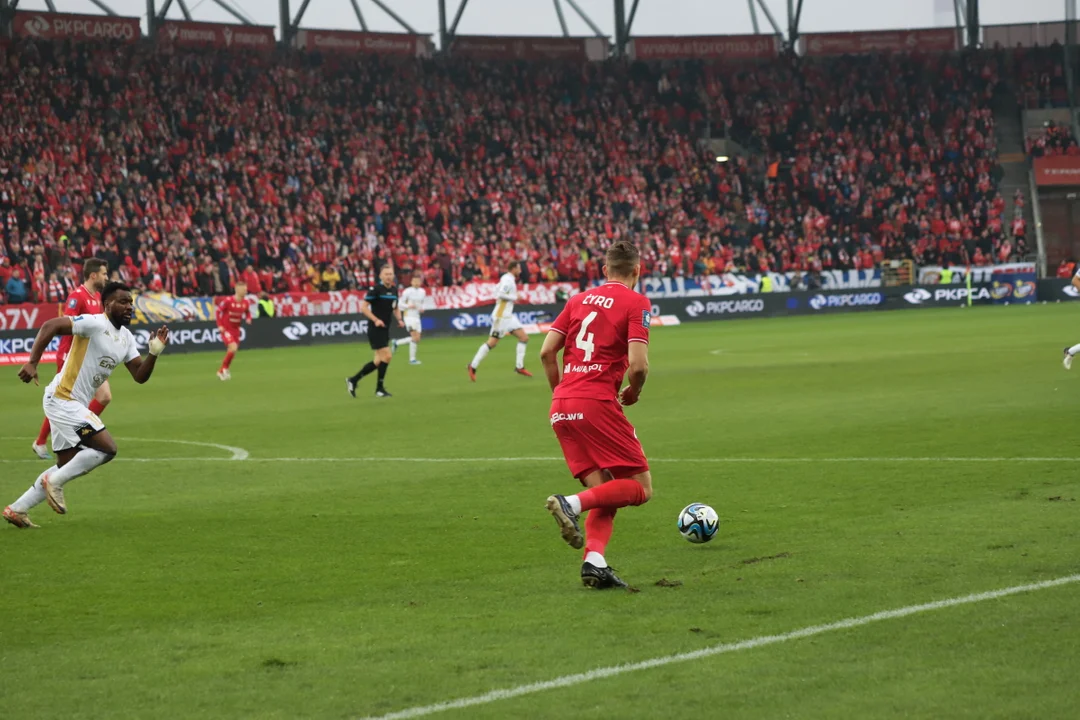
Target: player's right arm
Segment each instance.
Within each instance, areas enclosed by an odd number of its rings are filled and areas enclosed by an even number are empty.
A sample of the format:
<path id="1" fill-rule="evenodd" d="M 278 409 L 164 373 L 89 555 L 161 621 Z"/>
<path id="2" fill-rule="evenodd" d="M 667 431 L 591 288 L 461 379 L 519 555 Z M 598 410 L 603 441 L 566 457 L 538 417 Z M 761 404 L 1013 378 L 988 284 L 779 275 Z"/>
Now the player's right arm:
<path id="1" fill-rule="evenodd" d="M 37 384 L 38 373 L 37 367 L 45 350 L 55 337 L 73 334 L 74 322 L 72 317 L 62 316 L 46 321 L 39 330 L 34 342 L 28 362 L 21 368 L 18 374 L 19 378 L 25 383 L 33 381 Z"/>
<path id="2" fill-rule="evenodd" d="M 552 391 L 556 389 L 561 379 L 558 354 L 563 349 L 565 342 L 565 337 L 562 333 L 552 330 L 546 334 L 540 354 L 540 359 Z"/>
<path id="3" fill-rule="evenodd" d="M 553 392 L 561 381 L 559 354 L 564 349 L 566 336 L 569 330 L 571 315 L 570 310 L 572 303 L 568 302 L 565 306 L 545 337 L 540 354 L 541 363 Z"/>
<path id="4" fill-rule="evenodd" d="M 361 303 L 360 309 L 362 314 L 366 316 L 375 327 L 385 327 L 385 323 L 374 315 L 371 309 L 371 303 L 377 296 L 377 289 L 373 286 L 367 293 Z"/>
<path id="5" fill-rule="evenodd" d="M 1080 272 L 1076 272 L 1078 273 L 1073 276 L 1071 283 L 1074 288 L 1080 290 Z"/>

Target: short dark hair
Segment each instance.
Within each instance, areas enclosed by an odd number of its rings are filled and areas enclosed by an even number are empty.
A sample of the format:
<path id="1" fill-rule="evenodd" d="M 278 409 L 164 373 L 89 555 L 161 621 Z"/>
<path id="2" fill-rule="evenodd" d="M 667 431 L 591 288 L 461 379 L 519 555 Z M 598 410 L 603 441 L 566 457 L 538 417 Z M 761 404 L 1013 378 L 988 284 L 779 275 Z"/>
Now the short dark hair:
<path id="1" fill-rule="evenodd" d="M 84 261 L 82 271 L 83 279 L 86 280 L 93 274 L 99 272 L 107 267 L 107 261 L 97 258 L 90 258 Z"/>
<path id="2" fill-rule="evenodd" d="M 113 294 L 124 291 L 131 293 L 131 288 L 127 285 L 121 282 L 109 282 L 106 285 L 101 294 L 101 302 L 103 306 L 105 305 Z"/>
<path id="3" fill-rule="evenodd" d="M 611 244 L 606 252 L 605 263 L 609 273 L 618 277 L 629 277 L 640 262 L 640 254 L 638 250 L 632 243 L 625 241 L 618 241 Z"/>
<path id="4" fill-rule="evenodd" d="M 506 270 L 511 271 L 521 266 L 521 262 L 517 260 L 512 260 L 508 265 Z"/>

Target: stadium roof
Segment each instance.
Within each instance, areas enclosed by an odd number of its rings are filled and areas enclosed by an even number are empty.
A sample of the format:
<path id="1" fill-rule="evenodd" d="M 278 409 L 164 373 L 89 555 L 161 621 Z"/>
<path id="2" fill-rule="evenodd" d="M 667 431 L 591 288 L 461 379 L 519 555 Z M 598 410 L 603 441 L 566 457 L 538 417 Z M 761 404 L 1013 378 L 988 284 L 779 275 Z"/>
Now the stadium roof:
<path id="1" fill-rule="evenodd" d="M 600 35 L 616 38 L 615 0 L 464 0 L 419 0 L 288 0 L 290 21 L 306 6 L 301 23 L 306 27 L 360 30 L 364 26 L 373 31 L 396 32 L 407 26 L 439 40 L 440 6 L 445 6 L 447 32 L 457 19 L 460 34 L 493 35 Z M 619 0 L 627 20 L 633 12 L 632 35 L 720 35 L 775 31 L 761 5 L 765 6 L 785 37 L 789 32 L 789 15 L 799 15 L 799 27 L 806 32 L 909 28 L 955 25 L 955 0 L 802 0 Z M 191 19 L 212 22 L 245 22 L 276 27 L 280 38 L 281 12 L 276 0 L 0 0 L 0 8 L 14 4 L 21 10 L 100 14 L 110 10 L 121 16 L 142 17 L 147 31 L 146 15 L 151 4 L 158 13 L 167 6 L 168 19 Z M 1021 23 L 1062 20 L 1062 0 L 977 0 L 982 24 Z"/>

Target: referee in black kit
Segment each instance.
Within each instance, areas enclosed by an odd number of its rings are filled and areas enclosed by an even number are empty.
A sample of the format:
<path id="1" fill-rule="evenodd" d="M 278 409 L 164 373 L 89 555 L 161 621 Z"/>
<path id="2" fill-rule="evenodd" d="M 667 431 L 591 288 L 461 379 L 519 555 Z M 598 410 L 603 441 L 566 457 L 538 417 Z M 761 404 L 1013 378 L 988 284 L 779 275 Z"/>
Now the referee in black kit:
<path id="1" fill-rule="evenodd" d="M 355 398 L 356 385 L 363 377 L 373 372 L 378 372 L 378 381 L 375 395 L 380 398 L 392 396 L 384 387 L 384 380 L 392 355 L 389 345 L 389 326 L 395 317 L 399 327 L 405 327 L 398 306 L 398 295 L 393 267 L 386 265 L 380 270 L 379 281 L 367 293 L 361 305 L 361 311 L 369 319 L 368 334 L 369 343 L 373 351 L 373 361 L 368 363 L 355 375 L 347 378 L 347 388 L 350 395 Z"/>

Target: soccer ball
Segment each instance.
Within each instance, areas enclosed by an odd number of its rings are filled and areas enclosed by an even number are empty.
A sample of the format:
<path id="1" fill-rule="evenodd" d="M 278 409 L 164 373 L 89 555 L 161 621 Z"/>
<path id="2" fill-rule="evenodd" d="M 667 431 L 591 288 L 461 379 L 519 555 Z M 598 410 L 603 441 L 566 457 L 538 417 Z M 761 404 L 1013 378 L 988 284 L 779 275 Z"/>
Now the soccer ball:
<path id="1" fill-rule="evenodd" d="M 701 503 L 693 503 L 684 508 L 679 514 L 678 521 L 678 530 L 685 539 L 692 543 L 698 544 L 708 542 L 716 535 L 719 525 L 718 515 L 712 507 Z"/>

